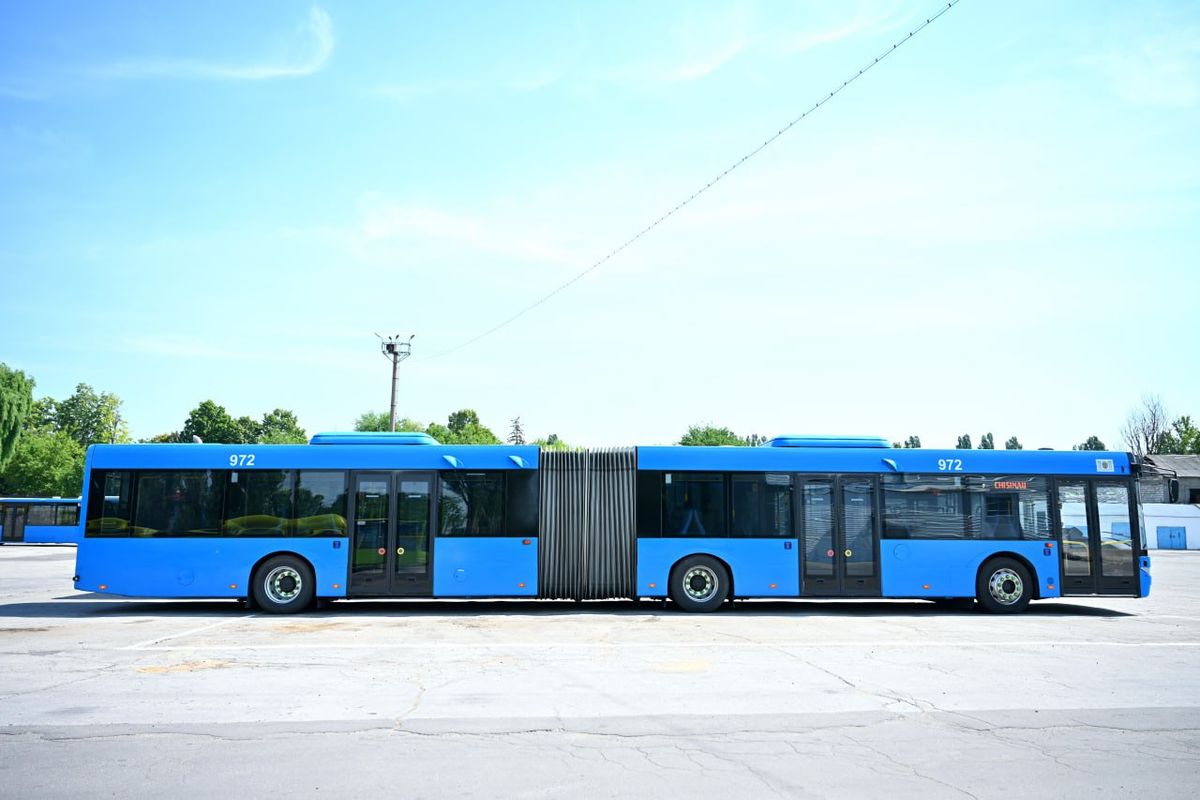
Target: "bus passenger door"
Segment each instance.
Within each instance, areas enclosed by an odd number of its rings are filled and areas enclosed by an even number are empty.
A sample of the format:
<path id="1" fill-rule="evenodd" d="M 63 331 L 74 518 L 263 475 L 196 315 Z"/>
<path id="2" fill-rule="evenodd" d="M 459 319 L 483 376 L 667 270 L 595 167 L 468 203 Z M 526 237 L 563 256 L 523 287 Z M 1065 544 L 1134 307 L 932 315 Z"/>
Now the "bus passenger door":
<path id="1" fill-rule="evenodd" d="M 427 596 L 431 594 L 431 536 L 433 505 L 433 474 L 408 472 L 361 472 L 353 475 L 352 537 L 349 594 L 383 596 Z"/>
<path id="2" fill-rule="evenodd" d="M 881 589 L 878 561 L 877 479 L 872 476 L 846 476 L 803 479 L 801 486 L 802 551 L 801 556 L 801 594 L 807 596 L 879 596 Z"/>
<path id="3" fill-rule="evenodd" d="M 1140 547 L 1134 536 L 1133 524 L 1136 517 L 1129 481 L 1111 480 L 1058 479 L 1057 484 L 1057 510 L 1056 519 L 1062 575 L 1062 591 L 1063 595 L 1118 594 L 1136 595 L 1139 591 L 1138 558 Z"/>

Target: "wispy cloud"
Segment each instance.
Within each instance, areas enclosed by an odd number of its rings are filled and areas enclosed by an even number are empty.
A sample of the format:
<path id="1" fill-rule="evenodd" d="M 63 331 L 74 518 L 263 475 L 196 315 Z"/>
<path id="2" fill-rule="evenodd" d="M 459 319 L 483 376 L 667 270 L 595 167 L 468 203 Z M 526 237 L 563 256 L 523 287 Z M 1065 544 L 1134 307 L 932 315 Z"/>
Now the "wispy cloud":
<path id="1" fill-rule="evenodd" d="M 511 220 L 494 215 L 464 214 L 427 206 L 401 203 L 381 195 L 371 194 L 362 199 L 360 220 L 354 232 L 355 243 L 366 250 L 422 240 L 465 251 L 486 252 L 493 255 L 546 265 L 565 265 L 574 263 L 574 252 L 569 248 L 555 243 L 545 230 L 523 230 Z"/>
<path id="2" fill-rule="evenodd" d="M 598 77 L 603 81 L 640 84 L 674 84 L 702 79 L 716 72 L 741 54 L 752 42 L 749 22 L 750 12 L 747 4 L 739 3 L 726 9 L 690 13 L 664 37 L 664 42 L 656 45 L 656 55 L 635 59 L 623 66 L 602 72 Z"/>
<path id="3" fill-rule="evenodd" d="M 1115 92 L 1129 102 L 1140 105 L 1182 108 L 1196 105 L 1200 100 L 1200 26 L 1184 26 L 1159 35 L 1143 37 L 1096 55 L 1083 59 L 1083 63 L 1097 69 L 1109 82 Z"/>
<path id="4" fill-rule="evenodd" d="M 326 11 L 314 5 L 304 23 L 298 26 L 295 38 L 270 58 L 254 62 L 232 63 L 200 59 L 160 59 L 123 61 L 96 68 L 90 73 L 93 77 L 116 80 L 130 80 L 164 78 L 206 80 L 254 81 L 308 76 L 320 71 L 328 62 L 334 50 L 335 42 L 331 17 Z"/>
<path id="5" fill-rule="evenodd" d="M 441 80 L 378 84 L 367 87 L 363 90 L 366 94 L 400 102 L 409 102 L 431 96 L 446 95 L 462 95 L 498 91 L 518 94 L 538 91 L 553 85 L 562 76 L 559 70 L 549 68 L 543 71 L 505 78 L 493 78 L 477 80 Z"/>
<path id="6" fill-rule="evenodd" d="M 797 30 L 777 36 L 775 40 L 776 49 L 784 53 L 793 54 L 819 46 L 833 43 L 853 36 L 883 33 L 899 27 L 916 12 L 901 13 L 896 2 L 870 3 L 857 4 L 851 19 L 825 20 L 809 20 Z M 839 3 L 834 7 L 840 15 L 844 10 L 845 6 Z"/>

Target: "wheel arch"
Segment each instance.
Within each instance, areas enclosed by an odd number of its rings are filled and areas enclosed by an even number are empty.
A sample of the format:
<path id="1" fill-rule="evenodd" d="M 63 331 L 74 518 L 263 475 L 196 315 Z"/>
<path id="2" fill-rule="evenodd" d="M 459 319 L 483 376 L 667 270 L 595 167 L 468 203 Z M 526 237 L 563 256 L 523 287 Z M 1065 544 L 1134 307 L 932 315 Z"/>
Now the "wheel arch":
<path id="1" fill-rule="evenodd" d="M 1041 599 L 1041 576 L 1032 562 L 1022 554 L 1009 550 L 1002 550 L 989 554 L 981 560 L 976 572 L 976 583 L 989 563 L 999 558 L 1008 558 L 1021 564 L 1028 571 L 1033 583 L 1032 599 Z"/>
<path id="2" fill-rule="evenodd" d="M 275 550 L 264 555 L 255 562 L 251 567 L 245 584 L 247 592 L 247 598 L 253 600 L 253 583 L 257 572 L 266 561 L 279 556 L 290 556 L 296 558 L 308 567 L 312 574 L 315 582 L 314 590 L 319 589 L 320 583 L 317 570 L 311 559 L 304 555 L 293 550 Z M 315 592 L 314 597 L 319 595 Z"/>
<path id="3" fill-rule="evenodd" d="M 729 598 L 732 599 L 736 597 L 736 580 L 733 568 L 727 559 L 721 557 L 709 552 L 703 551 L 697 551 L 682 556 L 673 562 L 668 569 L 668 581 L 680 564 L 689 559 L 699 557 L 704 557 L 713 560 L 724 568 L 729 578 Z"/>

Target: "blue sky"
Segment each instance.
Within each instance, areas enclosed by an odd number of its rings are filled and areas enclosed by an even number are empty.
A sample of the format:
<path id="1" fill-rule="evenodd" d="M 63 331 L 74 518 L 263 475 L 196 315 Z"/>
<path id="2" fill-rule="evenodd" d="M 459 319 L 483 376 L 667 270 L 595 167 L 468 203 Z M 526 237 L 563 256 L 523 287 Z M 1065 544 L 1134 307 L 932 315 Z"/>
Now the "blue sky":
<path id="1" fill-rule="evenodd" d="M 741 433 L 864 433 L 951 447 L 958 433 L 1017 435 L 1026 446 L 1068 447 L 1094 433 L 1115 446 L 1123 417 L 1146 392 L 1160 393 L 1171 411 L 1200 415 L 1200 8 L 1193 3 L 963 1 L 909 44 L 653 233 L 543 306 L 474 345 L 437 358 L 560 285 L 717 174 L 938 9 L 933 2 L 482 3 L 2 3 L 0 20 L 0 359 L 35 375 L 39 393 L 62 398 L 80 381 L 119 394 L 136 437 L 178 429 L 196 403 L 210 397 L 238 415 L 292 407 L 309 431 L 347 429 L 361 411 L 387 408 L 390 375 L 373 333 L 415 333 L 414 357 L 402 366 L 401 413 L 429 422 L 467 405 L 500 433 L 519 414 L 527 433 L 593 445 L 670 443 L 692 423 L 724 424 Z"/>

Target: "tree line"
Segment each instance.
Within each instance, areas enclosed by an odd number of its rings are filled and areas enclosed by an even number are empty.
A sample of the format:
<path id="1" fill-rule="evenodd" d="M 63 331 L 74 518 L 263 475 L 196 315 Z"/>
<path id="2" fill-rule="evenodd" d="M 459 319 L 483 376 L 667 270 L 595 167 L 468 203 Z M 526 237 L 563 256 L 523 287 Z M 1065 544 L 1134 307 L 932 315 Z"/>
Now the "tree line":
<path id="1" fill-rule="evenodd" d="M 60 400 L 48 396 L 34 399 L 35 379 L 0 362 L 0 496 L 78 496 L 82 489 L 82 476 L 86 447 L 99 443 L 126 443 L 132 441 L 119 397 L 81 382 L 69 396 Z M 140 441 L 153 443 L 197 441 L 232 444 L 303 444 L 309 439 L 293 411 L 279 407 L 256 418 L 248 416 L 235 417 L 211 398 L 196 405 L 178 428 Z M 1122 429 L 1123 446 L 1140 457 L 1158 454 L 1200 454 L 1200 432 L 1189 415 L 1171 416 L 1158 396 L 1148 396 L 1128 416 Z M 445 423 L 425 423 L 406 417 L 397 421 L 396 430 L 425 432 L 443 444 L 528 444 L 555 450 L 581 450 L 552 434 L 529 440 L 519 417 L 513 419 L 504 438 L 482 423 L 477 411 L 466 407 L 449 414 Z M 677 443 L 686 446 L 759 446 L 768 439 L 757 433 L 741 435 L 724 426 L 700 424 L 690 425 Z M 386 412 L 369 411 L 356 417 L 355 431 L 386 431 L 390 425 Z M 959 449 L 996 449 L 993 432 L 985 432 L 975 447 L 969 433 L 960 435 L 955 446 Z M 1071 449 L 1093 451 L 1109 450 L 1107 444 L 1093 434 Z M 913 435 L 892 445 L 899 448 L 922 448 L 921 436 Z M 1015 434 L 1004 442 L 1005 449 L 1020 450 L 1024 447 Z"/>

